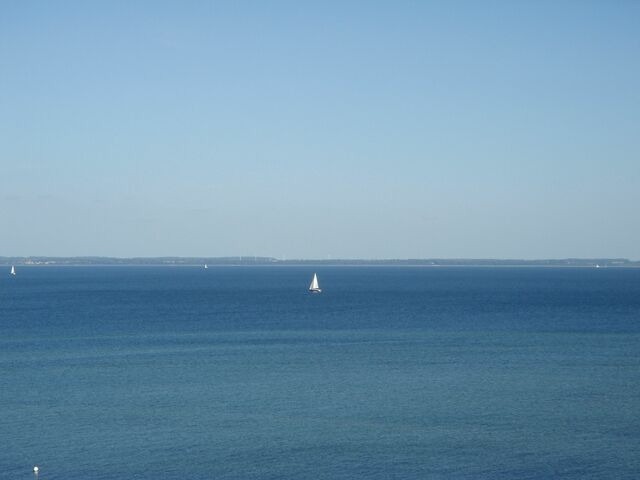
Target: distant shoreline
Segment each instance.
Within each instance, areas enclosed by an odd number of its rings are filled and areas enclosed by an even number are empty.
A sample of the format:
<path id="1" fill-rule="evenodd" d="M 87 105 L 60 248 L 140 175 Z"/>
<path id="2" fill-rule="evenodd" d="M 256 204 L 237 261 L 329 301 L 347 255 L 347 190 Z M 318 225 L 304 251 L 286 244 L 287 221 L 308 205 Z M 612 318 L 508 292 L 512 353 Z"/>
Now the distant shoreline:
<path id="1" fill-rule="evenodd" d="M 16 257 L 0 256 L 0 265 L 39 266 L 200 266 L 207 265 L 212 267 L 217 266 L 395 266 L 418 267 L 560 267 L 584 267 L 599 268 L 640 267 L 640 262 L 622 258 L 577 258 L 528 260 L 516 259 L 383 259 L 379 260 L 365 259 L 333 259 L 329 260 L 311 259 L 299 259 L 285 260 L 269 257 L 131 257 L 127 258 L 109 257 L 48 257 L 42 256 Z"/>

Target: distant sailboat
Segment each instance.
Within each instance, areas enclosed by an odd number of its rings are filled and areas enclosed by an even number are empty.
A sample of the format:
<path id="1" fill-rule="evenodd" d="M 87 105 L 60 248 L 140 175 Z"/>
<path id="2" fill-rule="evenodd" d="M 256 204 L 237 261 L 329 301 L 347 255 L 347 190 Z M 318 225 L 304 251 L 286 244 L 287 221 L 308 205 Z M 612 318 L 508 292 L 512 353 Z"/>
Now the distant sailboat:
<path id="1" fill-rule="evenodd" d="M 208 265 L 206 264 L 204 264 L 204 269 L 208 269 Z"/>
<path id="2" fill-rule="evenodd" d="M 322 291 L 319 287 L 318 281 L 316 273 L 315 272 L 311 283 L 309 289 L 310 292 L 315 293 L 321 293 Z"/>
<path id="3" fill-rule="evenodd" d="M 15 276 L 16 274 L 15 270 L 15 266 L 12 266 L 11 269 L 10 274 Z"/>

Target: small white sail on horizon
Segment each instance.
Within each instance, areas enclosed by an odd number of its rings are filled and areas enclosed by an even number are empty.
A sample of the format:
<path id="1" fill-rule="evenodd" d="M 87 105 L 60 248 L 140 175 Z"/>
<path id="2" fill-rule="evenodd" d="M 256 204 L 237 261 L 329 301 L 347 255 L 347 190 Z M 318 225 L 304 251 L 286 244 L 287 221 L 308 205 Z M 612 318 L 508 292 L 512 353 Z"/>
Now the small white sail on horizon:
<path id="1" fill-rule="evenodd" d="M 204 269 L 208 269 L 208 265 L 206 264 L 204 264 Z"/>
<path id="2" fill-rule="evenodd" d="M 15 276 L 16 274 L 15 270 L 15 266 L 12 265 L 11 269 L 10 274 Z"/>
<path id="3" fill-rule="evenodd" d="M 319 285 L 316 272 L 314 275 L 309 288 L 309 291 L 313 293 L 321 293 L 322 290 L 319 287 Z"/>

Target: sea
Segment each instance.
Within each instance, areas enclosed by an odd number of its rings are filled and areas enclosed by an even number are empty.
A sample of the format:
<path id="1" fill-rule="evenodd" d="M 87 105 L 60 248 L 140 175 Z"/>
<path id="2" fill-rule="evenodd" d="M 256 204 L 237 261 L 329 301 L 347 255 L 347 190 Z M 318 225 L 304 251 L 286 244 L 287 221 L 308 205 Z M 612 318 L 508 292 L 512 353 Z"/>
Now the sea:
<path id="1" fill-rule="evenodd" d="M 38 480 L 317 479 L 603 479 L 640 479 L 640 269 L 600 268 L 263 266 L 155 267 L 17 267 L 16 277 L 0 271 L 0 479 L 31 480 L 38 464 Z M 323 293 L 310 294 L 307 287 L 316 271 Z"/>

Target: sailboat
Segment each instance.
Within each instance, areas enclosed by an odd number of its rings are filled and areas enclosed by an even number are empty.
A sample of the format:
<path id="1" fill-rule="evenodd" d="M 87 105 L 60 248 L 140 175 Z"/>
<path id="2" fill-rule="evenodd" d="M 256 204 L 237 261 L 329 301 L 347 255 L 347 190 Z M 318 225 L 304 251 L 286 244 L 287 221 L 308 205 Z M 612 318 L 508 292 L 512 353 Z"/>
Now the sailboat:
<path id="1" fill-rule="evenodd" d="M 204 269 L 208 269 L 208 265 L 206 264 L 204 264 Z"/>
<path id="2" fill-rule="evenodd" d="M 16 274 L 15 270 L 15 266 L 12 265 L 11 269 L 10 274 L 15 276 Z"/>
<path id="3" fill-rule="evenodd" d="M 318 281 L 316 273 L 314 273 L 312 281 L 309 288 L 309 291 L 313 293 L 321 293 L 322 291 L 319 287 Z"/>

